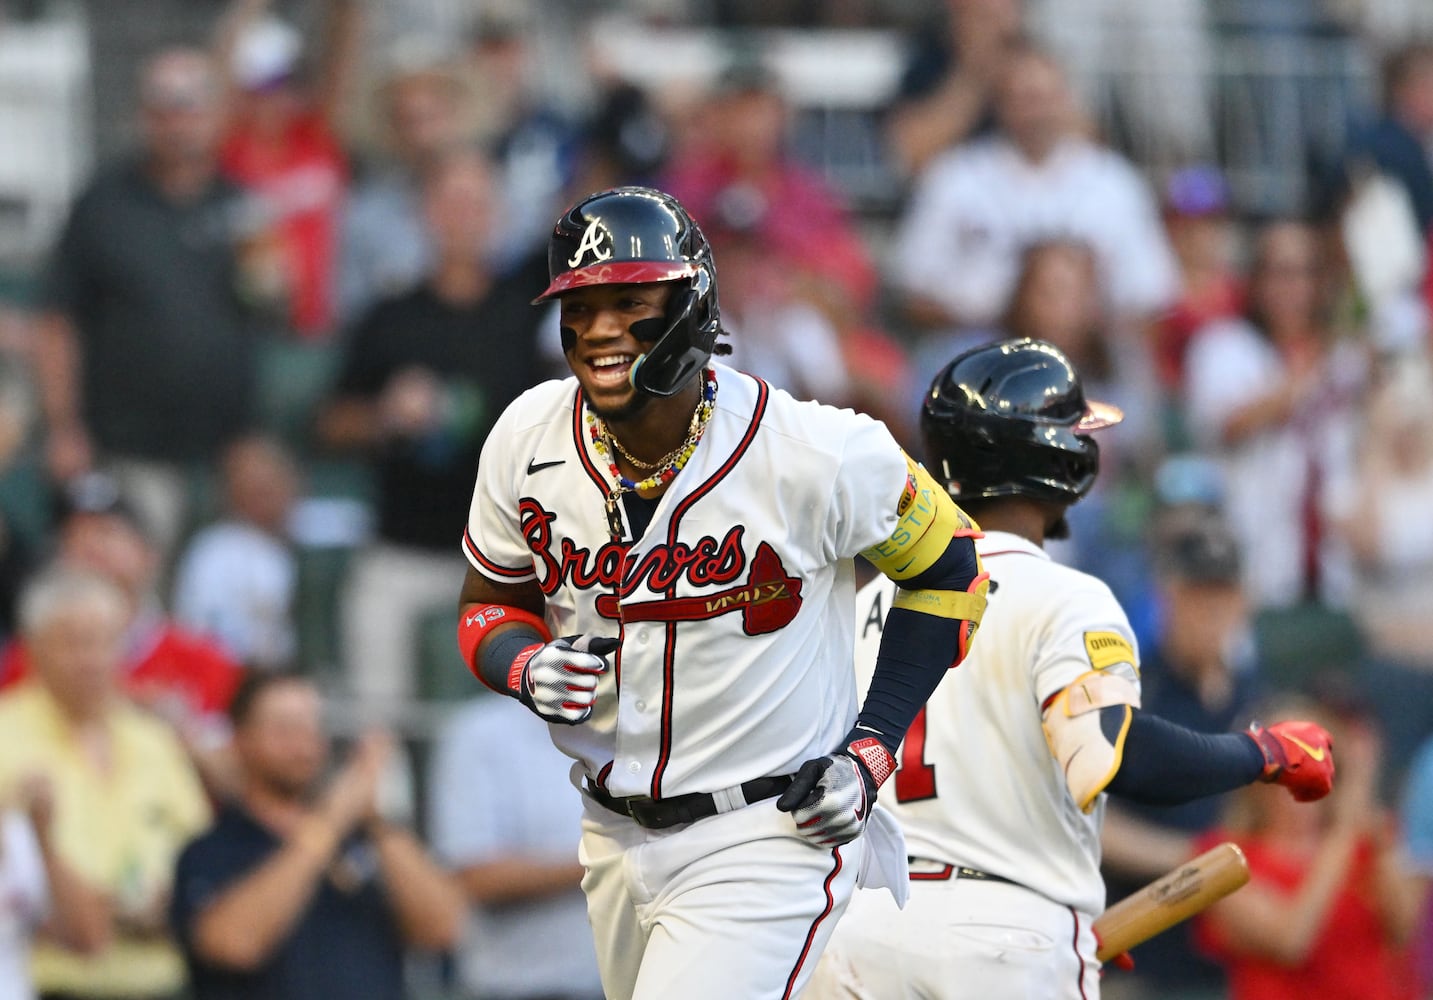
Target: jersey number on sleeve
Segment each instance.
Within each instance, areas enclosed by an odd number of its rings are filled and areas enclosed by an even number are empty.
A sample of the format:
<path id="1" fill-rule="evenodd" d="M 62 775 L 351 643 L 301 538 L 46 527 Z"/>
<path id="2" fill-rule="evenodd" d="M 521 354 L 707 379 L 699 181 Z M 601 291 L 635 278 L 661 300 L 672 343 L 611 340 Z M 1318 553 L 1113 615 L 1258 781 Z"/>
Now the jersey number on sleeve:
<path id="1" fill-rule="evenodd" d="M 923 705 L 908 729 L 900 750 L 900 762 L 895 778 L 896 799 L 901 803 L 935 798 L 937 794 L 935 781 L 934 766 L 925 762 L 924 756 L 927 722 L 927 708 Z"/>

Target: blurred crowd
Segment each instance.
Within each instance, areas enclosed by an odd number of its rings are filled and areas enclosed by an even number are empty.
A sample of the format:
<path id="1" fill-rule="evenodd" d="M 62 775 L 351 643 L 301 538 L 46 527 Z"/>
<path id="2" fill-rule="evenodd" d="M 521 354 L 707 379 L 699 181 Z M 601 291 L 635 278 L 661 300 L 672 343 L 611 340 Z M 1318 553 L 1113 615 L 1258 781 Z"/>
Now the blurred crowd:
<path id="1" fill-rule="evenodd" d="M 793 393 L 875 414 L 915 453 L 916 412 L 931 375 L 960 350 L 1001 337 L 1038 337 L 1074 358 L 1092 396 L 1121 406 L 1129 418 L 1105 442 L 1102 477 L 1054 554 L 1108 581 L 1140 633 L 1146 709 L 1206 732 L 1289 716 L 1326 719 L 1335 734 L 1340 783 L 1325 807 L 1292 809 L 1274 789 L 1162 811 L 1111 803 L 1105 855 L 1112 902 L 1219 839 L 1241 843 L 1255 871 L 1252 885 L 1202 918 L 1136 950 L 1136 971 L 1105 977 L 1111 997 L 1425 999 L 1433 987 L 1433 575 L 1433 15 L 1413 1 L 943 0 L 904 20 L 904 71 L 876 126 L 892 186 L 886 209 L 869 211 L 801 152 L 790 83 L 760 41 L 765 27 L 882 27 L 889 3 L 627 4 L 653 30 L 694 23 L 719 42 L 720 65 L 696 84 L 655 88 L 580 45 L 559 71 L 582 80 L 583 101 L 561 100 L 539 84 L 555 68 L 531 41 L 543 4 L 466 5 L 460 31 L 374 34 L 376 2 L 226 0 L 208 36 L 149 52 L 133 74 L 134 150 L 94 171 L 22 303 L 5 307 L 0 364 L 0 998 L 394 997 L 426 989 L 473 1000 L 598 997 L 591 953 L 542 946 L 587 934 L 566 769 L 534 718 L 485 701 L 452 647 L 452 614 L 465 565 L 459 542 L 486 429 L 523 388 L 566 372 L 553 312 L 528 304 L 546 282 L 546 227 L 577 196 L 622 183 L 653 183 L 682 199 L 712 241 L 735 364 Z M 1333 104 L 1349 125 L 1339 149 L 1306 143 L 1296 209 L 1240 199 L 1210 118 L 1212 69 L 1222 46 L 1296 64 L 1302 41 L 1349 39 L 1380 69 L 1376 99 L 1276 78 L 1245 96 L 1254 117 L 1280 102 Z M 1100 69 L 1116 49 L 1149 68 L 1112 87 Z M 1165 136 L 1155 163 L 1121 140 L 1142 128 Z M 435 704 L 441 724 L 414 729 L 407 707 Z"/>

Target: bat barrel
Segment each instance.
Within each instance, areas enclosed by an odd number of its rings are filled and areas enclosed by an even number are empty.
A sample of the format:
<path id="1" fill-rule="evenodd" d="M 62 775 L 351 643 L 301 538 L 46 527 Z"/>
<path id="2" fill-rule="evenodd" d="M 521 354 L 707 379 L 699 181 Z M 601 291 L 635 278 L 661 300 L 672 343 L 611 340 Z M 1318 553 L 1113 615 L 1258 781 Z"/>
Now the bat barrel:
<path id="1" fill-rule="evenodd" d="M 1104 962 L 1199 912 L 1241 887 L 1250 879 L 1247 861 L 1241 849 L 1233 842 L 1224 842 L 1186 862 L 1105 911 L 1094 924 L 1100 942 L 1097 957 Z"/>

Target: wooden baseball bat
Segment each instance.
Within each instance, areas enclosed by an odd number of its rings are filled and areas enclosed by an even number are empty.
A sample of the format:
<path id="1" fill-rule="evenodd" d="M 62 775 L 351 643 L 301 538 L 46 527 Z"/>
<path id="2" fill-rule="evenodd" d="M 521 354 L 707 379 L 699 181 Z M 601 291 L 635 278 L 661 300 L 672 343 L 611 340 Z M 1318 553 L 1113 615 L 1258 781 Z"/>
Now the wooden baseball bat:
<path id="1" fill-rule="evenodd" d="M 1246 856 L 1234 842 L 1224 842 L 1182 864 L 1106 910 L 1093 924 L 1100 943 L 1096 954 L 1100 961 L 1105 962 L 1206 908 L 1246 884 L 1250 877 Z"/>

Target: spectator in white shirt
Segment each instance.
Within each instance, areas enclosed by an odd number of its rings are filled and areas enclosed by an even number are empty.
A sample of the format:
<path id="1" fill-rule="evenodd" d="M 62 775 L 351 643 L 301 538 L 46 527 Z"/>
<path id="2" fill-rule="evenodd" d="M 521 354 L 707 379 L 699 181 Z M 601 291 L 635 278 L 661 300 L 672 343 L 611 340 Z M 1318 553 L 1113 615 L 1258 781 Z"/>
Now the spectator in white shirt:
<path id="1" fill-rule="evenodd" d="M 429 788 L 430 839 L 436 854 L 454 871 L 470 905 L 470 925 L 456 956 L 462 1000 L 598 1000 L 602 992 L 585 899 L 579 885 L 584 871 L 578 859 L 582 805 L 570 788 L 570 760 L 553 749 L 544 722 L 526 713 L 515 713 L 488 696 L 479 696 L 452 719 L 437 746 Z M 474 770 L 473 763 L 484 760 L 508 760 L 509 766 Z"/>
<path id="2" fill-rule="evenodd" d="M 920 329 L 987 328 L 1005 309 L 1016 282 L 1024 250 L 1032 244 L 1054 240 L 1080 241 L 1095 251 L 1103 297 L 1119 330 L 1140 327 L 1173 301 L 1178 291 L 1178 270 L 1150 188 L 1126 159 L 1085 137 L 1064 73 L 1048 54 L 1024 44 L 1008 55 L 997 89 L 998 134 L 959 146 L 935 159 L 918 180 L 899 227 L 894 250 L 895 278 L 909 320 Z"/>
<path id="3" fill-rule="evenodd" d="M 1286 608 L 1306 602 L 1345 604 L 1353 581 L 1349 547 L 1335 524 L 1352 482 L 1356 409 L 1366 372 L 1365 353 L 1354 339 L 1336 336 L 1325 300 L 1324 264 L 1316 233 L 1304 223 L 1274 220 L 1257 233 L 1244 317 L 1213 322 L 1194 335 L 1186 359 L 1184 390 L 1187 424 L 1198 448 L 1220 462 L 1226 487 L 1226 512 L 1245 553 L 1245 587 L 1256 609 Z"/>
<path id="4" fill-rule="evenodd" d="M 298 650 L 293 610 L 298 565 L 288 537 L 288 523 L 298 496 L 300 477 L 294 460 L 276 440 L 255 435 L 236 442 L 225 451 L 223 467 L 226 516 L 199 531 L 189 543 L 177 569 L 173 604 L 175 616 L 181 623 L 218 641 L 239 663 L 263 669 L 288 665 Z"/>

